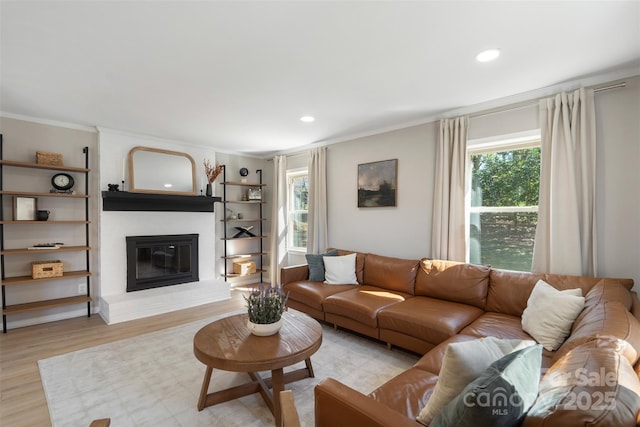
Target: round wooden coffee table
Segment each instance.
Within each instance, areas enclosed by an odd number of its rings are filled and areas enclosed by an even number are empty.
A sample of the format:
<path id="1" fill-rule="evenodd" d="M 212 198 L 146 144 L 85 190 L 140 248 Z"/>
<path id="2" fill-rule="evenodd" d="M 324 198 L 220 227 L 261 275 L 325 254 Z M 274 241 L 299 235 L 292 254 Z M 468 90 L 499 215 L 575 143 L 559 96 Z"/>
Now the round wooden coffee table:
<path id="1" fill-rule="evenodd" d="M 248 314 L 240 314 L 220 319 L 205 326 L 197 332 L 194 338 L 194 353 L 197 359 L 207 366 L 198 403 L 198 410 L 220 403 L 258 392 L 261 394 L 275 418 L 276 427 L 280 425 L 280 391 L 284 390 L 284 384 L 314 376 L 310 358 L 319 348 L 322 342 L 322 328 L 316 320 L 302 313 L 288 311 L 283 314 L 283 325 L 279 332 L 272 336 L 263 337 L 251 335 L 246 325 Z M 247 372 L 252 382 L 222 390 L 208 393 L 211 376 L 214 368 L 227 371 Z M 283 368 L 305 360 L 305 367 L 294 371 L 283 373 Z M 271 378 L 262 378 L 257 374 L 262 371 L 271 371 Z"/>

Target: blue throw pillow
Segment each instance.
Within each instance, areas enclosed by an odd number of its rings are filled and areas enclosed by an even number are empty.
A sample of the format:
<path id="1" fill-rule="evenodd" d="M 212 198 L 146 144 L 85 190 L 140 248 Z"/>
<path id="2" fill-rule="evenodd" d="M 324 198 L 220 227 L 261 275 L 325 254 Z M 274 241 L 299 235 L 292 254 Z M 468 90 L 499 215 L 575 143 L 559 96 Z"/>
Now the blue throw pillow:
<path id="1" fill-rule="evenodd" d="M 309 272 L 309 281 L 314 281 L 323 282 L 325 279 L 325 271 L 323 259 L 323 256 L 338 256 L 338 250 L 332 250 L 322 254 L 306 254 L 305 256 L 308 264 Z"/>
<path id="2" fill-rule="evenodd" d="M 535 345 L 509 354 L 490 365 L 488 369 L 466 387 L 459 395 L 446 405 L 429 426 L 436 427 L 519 426 L 526 414 L 537 398 L 540 377 L 542 345 Z"/>

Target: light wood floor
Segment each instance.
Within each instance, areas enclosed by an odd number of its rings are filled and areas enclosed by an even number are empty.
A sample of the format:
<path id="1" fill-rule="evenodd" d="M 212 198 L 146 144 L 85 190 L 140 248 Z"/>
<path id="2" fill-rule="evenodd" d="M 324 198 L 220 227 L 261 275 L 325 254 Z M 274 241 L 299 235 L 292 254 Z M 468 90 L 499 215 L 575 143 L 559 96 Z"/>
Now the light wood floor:
<path id="1" fill-rule="evenodd" d="M 230 300 L 214 303 L 170 313 L 108 326 L 99 315 L 77 318 L 11 330 L 6 334 L 0 334 L 0 426 L 9 427 L 51 426 L 49 414 L 37 364 L 38 360 L 171 327 L 214 316 L 225 314 L 239 309 L 245 306 L 241 291 L 233 290 Z M 87 420 L 88 427 L 91 420 Z"/>

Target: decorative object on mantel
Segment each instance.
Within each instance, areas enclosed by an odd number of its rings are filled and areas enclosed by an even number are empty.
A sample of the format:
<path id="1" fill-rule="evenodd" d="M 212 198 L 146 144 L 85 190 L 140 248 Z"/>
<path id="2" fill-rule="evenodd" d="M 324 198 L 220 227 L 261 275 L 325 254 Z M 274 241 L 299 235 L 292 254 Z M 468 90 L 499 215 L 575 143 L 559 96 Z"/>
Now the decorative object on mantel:
<path id="1" fill-rule="evenodd" d="M 247 326 L 251 333 L 258 336 L 268 336 L 276 334 L 282 325 L 282 315 L 285 309 L 288 293 L 286 296 L 280 287 L 265 286 L 261 284 L 259 288 L 252 291 L 248 297 L 243 296 L 247 304 L 248 316 Z"/>
<path id="2" fill-rule="evenodd" d="M 205 173 L 208 182 L 206 188 L 206 196 L 211 198 L 212 194 L 212 185 L 215 180 L 223 170 L 224 166 L 216 162 L 216 166 L 214 168 L 208 159 L 205 159 L 203 163 L 205 169 Z"/>
<path id="3" fill-rule="evenodd" d="M 108 188 L 108 191 L 112 192 L 116 192 L 120 191 L 119 186 L 119 184 L 107 184 Z"/>

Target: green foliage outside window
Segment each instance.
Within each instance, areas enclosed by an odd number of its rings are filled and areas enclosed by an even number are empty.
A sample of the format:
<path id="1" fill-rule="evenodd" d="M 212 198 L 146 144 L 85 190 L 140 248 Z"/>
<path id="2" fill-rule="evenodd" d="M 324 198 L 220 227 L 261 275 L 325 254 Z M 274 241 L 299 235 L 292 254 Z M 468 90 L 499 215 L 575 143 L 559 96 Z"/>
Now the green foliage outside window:
<path id="1" fill-rule="evenodd" d="M 308 226 L 307 222 L 308 200 L 308 175 L 299 175 L 291 178 L 290 185 L 291 197 L 289 210 L 290 212 L 290 223 L 292 234 L 290 242 L 294 248 L 306 248 L 307 244 Z"/>
<path id="2" fill-rule="evenodd" d="M 540 147 L 532 148 L 472 155 L 472 189 L 471 206 L 491 208 L 538 206 L 540 166 Z M 531 265 L 537 220 L 537 212 L 525 211 L 505 212 L 490 211 L 470 214 L 470 262 L 488 264 L 495 267 L 529 272 Z"/>
<path id="3" fill-rule="evenodd" d="M 480 205 L 472 204 L 472 206 L 538 206 L 539 179 L 540 173 L 540 148 L 531 148 L 509 151 L 481 154 L 470 156 L 473 164 L 472 185 L 473 190 L 480 189 L 482 196 Z"/>

